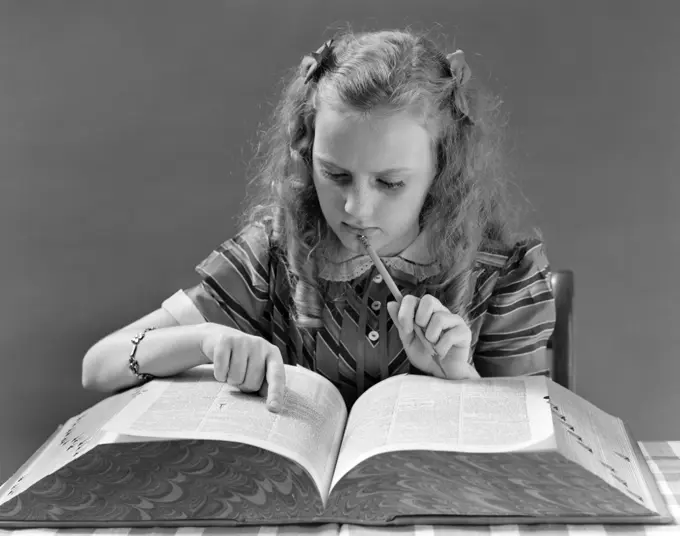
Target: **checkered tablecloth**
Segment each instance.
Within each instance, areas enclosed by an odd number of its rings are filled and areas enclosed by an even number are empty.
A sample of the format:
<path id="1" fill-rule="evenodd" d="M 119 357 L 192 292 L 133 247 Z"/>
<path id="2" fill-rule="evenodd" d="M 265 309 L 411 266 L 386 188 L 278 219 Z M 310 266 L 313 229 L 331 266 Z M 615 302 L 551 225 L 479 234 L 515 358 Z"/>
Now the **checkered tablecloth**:
<path id="1" fill-rule="evenodd" d="M 573 536 L 636 535 L 640 536 L 671 535 L 680 536 L 680 441 L 670 442 L 643 442 L 639 444 L 675 520 L 675 524 L 669 525 L 507 525 L 489 526 L 435 526 L 431 525 L 377 528 L 349 525 L 297 526 L 293 525 L 277 527 L 268 526 L 247 528 L 197 528 L 193 527 L 138 529 L 113 528 L 109 529 L 44 529 L 0 530 L 0 536 L 74 536 L 94 534 L 98 536 L 215 536 L 219 535 L 232 536 L 238 535 L 267 536 L 296 535 L 343 536 L 378 536 L 392 534 L 400 536 L 518 536 L 530 535 L 541 536 Z"/>

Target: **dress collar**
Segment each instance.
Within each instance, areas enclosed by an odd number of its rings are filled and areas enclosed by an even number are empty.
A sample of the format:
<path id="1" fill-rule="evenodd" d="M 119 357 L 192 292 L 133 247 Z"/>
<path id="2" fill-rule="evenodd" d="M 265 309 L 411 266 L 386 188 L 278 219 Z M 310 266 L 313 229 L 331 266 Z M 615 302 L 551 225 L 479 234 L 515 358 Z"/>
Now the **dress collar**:
<path id="1" fill-rule="evenodd" d="M 333 244 L 320 249 L 317 254 L 317 260 L 319 268 L 319 277 L 328 281 L 350 281 L 362 275 L 373 267 L 373 262 L 368 254 L 359 254 L 349 251 L 336 239 Z M 394 256 L 380 258 L 389 270 L 391 268 L 405 273 L 421 281 L 437 274 L 441 271 L 441 266 L 429 249 L 429 235 L 428 231 L 422 231 L 410 245 L 400 253 Z"/>

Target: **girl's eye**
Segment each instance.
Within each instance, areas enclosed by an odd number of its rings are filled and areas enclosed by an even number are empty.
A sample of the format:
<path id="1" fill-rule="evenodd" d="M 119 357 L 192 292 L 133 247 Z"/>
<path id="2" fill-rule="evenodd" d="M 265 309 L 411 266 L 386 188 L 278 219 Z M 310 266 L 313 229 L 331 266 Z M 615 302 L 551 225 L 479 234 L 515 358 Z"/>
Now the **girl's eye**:
<path id="1" fill-rule="evenodd" d="M 324 169 L 321 170 L 323 175 L 333 181 L 338 182 L 345 182 L 351 178 L 345 173 L 333 173 Z M 385 188 L 390 190 L 394 190 L 400 188 L 404 186 L 404 182 L 400 181 L 391 182 L 383 179 L 379 179 L 378 182 Z"/>
<path id="2" fill-rule="evenodd" d="M 343 173 L 333 173 L 323 170 L 324 175 L 332 180 L 339 181 L 347 178 L 347 175 Z"/>
<path id="3" fill-rule="evenodd" d="M 405 182 L 401 181 L 392 182 L 380 179 L 379 182 L 385 187 L 391 190 L 397 189 L 402 187 L 403 185 L 404 187 L 404 183 Z"/>
<path id="4" fill-rule="evenodd" d="M 322 168 L 320 169 L 321 175 L 330 180 L 337 183 L 346 182 L 348 178 L 345 173 L 334 173 Z"/>

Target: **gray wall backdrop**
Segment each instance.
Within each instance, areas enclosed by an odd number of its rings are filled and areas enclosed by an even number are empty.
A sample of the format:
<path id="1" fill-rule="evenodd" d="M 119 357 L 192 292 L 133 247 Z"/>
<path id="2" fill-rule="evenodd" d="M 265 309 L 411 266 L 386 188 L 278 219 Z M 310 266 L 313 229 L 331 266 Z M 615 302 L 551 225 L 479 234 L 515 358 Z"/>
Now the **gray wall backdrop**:
<path id="1" fill-rule="evenodd" d="M 680 439 L 679 330 L 673 308 L 680 295 L 676 279 L 680 267 L 677 171 L 680 167 L 679 2 L 614 0 L 540 1 L 345 0 L 341 2 L 237 0 L 209 1 L 0 1 L 0 479 L 6 479 L 60 423 L 100 398 L 80 388 L 81 358 L 88 347 L 108 332 L 153 309 L 177 288 L 194 282 L 193 266 L 236 229 L 232 219 L 245 193 L 245 172 L 258 126 L 268 115 L 283 71 L 321 44 L 336 26 L 348 20 L 356 29 L 411 25 L 447 34 L 451 44 L 464 49 L 475 75 L 503 97 L 510 120 L 508 136 L 514 181 L 532 204 L 531 222 L 542 226 L 553 266 L 576 270 L 576 392 L 627 421 L 640 440 Z"/>

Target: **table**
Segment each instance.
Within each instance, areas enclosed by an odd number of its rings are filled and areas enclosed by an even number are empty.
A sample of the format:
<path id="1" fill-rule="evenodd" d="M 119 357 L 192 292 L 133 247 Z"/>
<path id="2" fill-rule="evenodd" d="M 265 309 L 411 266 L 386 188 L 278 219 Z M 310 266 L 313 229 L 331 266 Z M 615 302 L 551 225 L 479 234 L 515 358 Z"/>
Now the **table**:
<path id="1" fill-rule="evenodd" d="M 115 528 L 107 529 L 40 529 L 0 530 L 0 536 L 78 536 L 88 534 L 99 536 L 237 536 L 276 536 L 291 535 L 346 536 L 378 536 L 392 534 L 399 536 L 521 536 L 529 535 L 542 536 L 577 536 L 636 535 L 640 536 L 671 535 L 680 536 L 680 441 L 665 442 L 640 442 L 641 449 L 675 520 L 675 524 L 669 525 L 506 525 L 492 526 L 445 526 L 369 527 L 331 524 L 315 527 L 302 526 L 217 528 L 196 528 L 190 527 L 172 528 L 136 529 Z"/>

